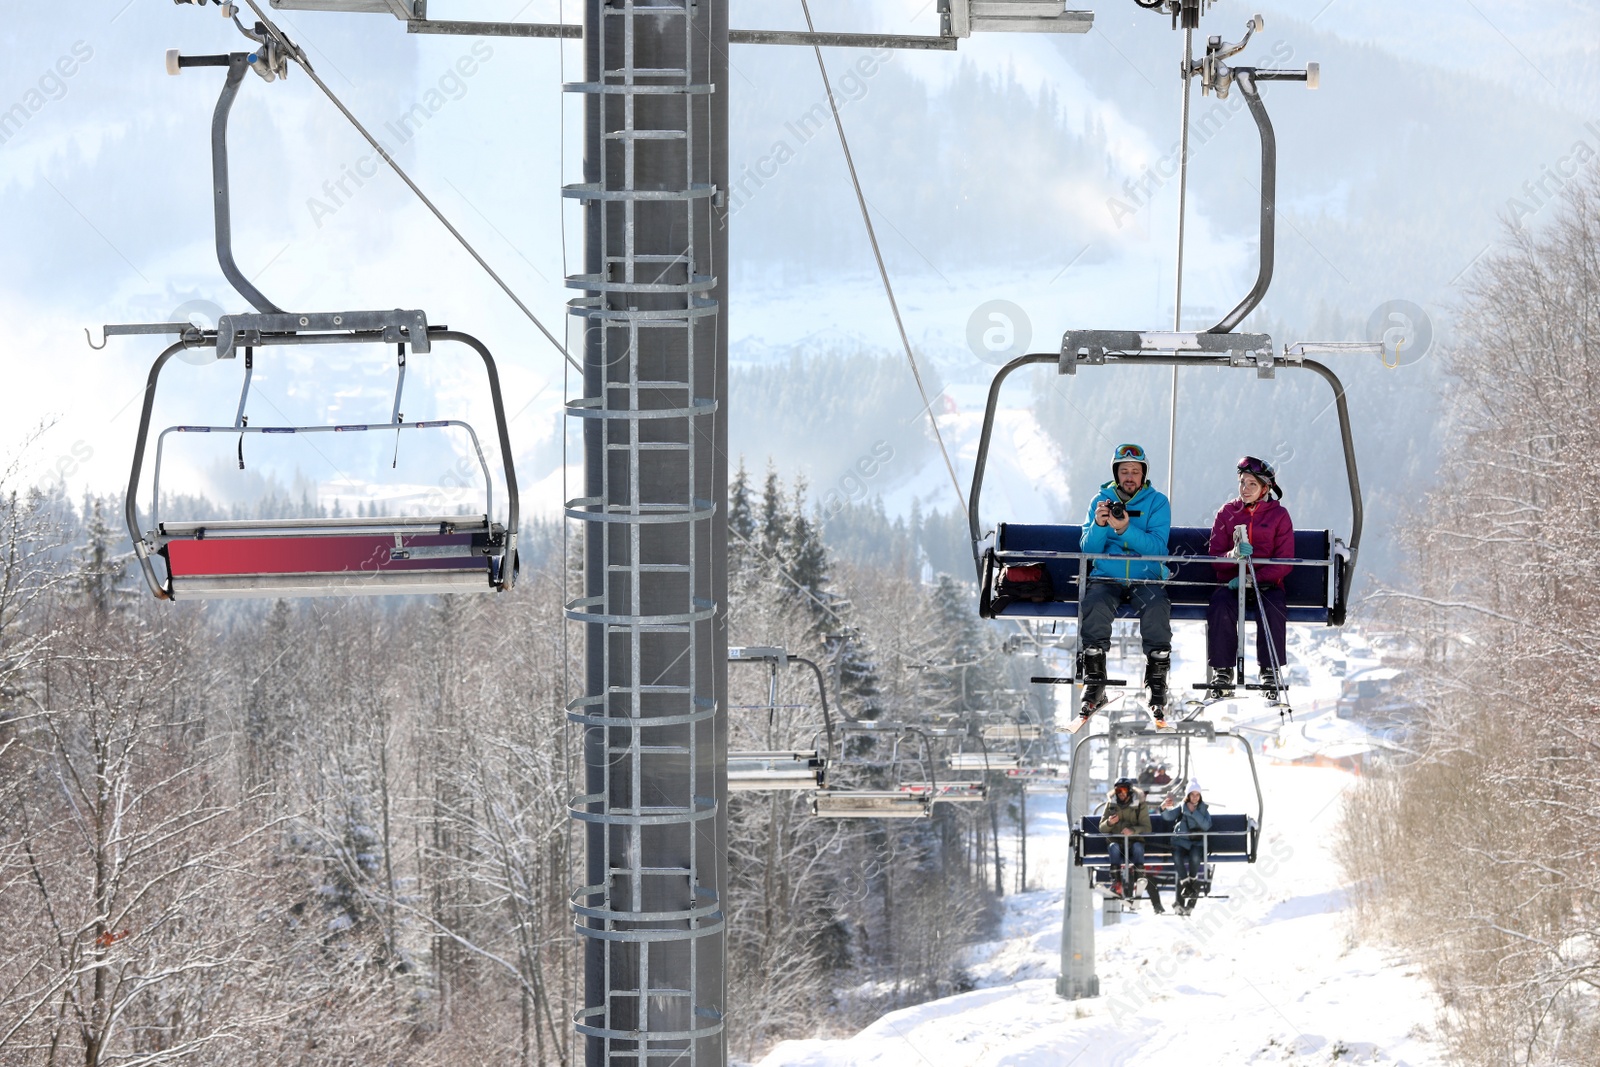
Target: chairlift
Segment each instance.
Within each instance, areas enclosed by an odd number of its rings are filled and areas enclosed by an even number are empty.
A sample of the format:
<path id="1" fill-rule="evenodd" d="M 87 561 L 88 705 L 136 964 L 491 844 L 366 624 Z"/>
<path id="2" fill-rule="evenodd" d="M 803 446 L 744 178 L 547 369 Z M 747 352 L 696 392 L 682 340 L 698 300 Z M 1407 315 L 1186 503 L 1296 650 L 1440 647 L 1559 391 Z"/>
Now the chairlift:
<path id="1" fill-rule="evenodd" d="M 1264 799 L 1250 741 L 1235 730 L 1218 730 L 1211 722 L 1187 719 L 1161 731 L 1144 722 L 1112 723 L 1107 733 L 1080 736 L 1073 747 L 1070 777 L 1090 774 L 1090 745 L 1120 746 L 1126 742 L 1173 745 L 1181 750 L 1183 767 L 1190 767 L 1190 747 L 1196 741 L 1208 746 L 1224 742 L 1245 752 L 1256 799 L 1255 815 L 1212 811 L 1212 829 L 1201 835 L 1206 840 L 1206 855 L 1199 893 L 1210 897 L 1217 863 L 1255 863 L 1264 819 Z M 1093 885 L 1109 886 L 1113 878 L 1107 846 L 1113 835 L 1100 833 L 1100 815 L 1090 809 L 1100 806 L 1087 790 L 1069 795 L 1072 864 L 1090 868 Z M 1156 887 L 1174 885 L 1171 843 L 1175 833 L 1144 834 L 1146 876 Z"/>
<path id="2" fill-rule="evenodd" d="M 1028 781 L 1041 780 L 1064 779 L 1068 776 L 1065 769 L 1057 766 L 1040 765 L 1042 766 L 1020 766 L 1005 769 L 1004 774 L 1008 779 Z"/>
<path id="3" fill-rule="evenodd" d="M 1196 60 L 1188 73 L 1201 78 L 1203 91 L 1225 98 L 1236 87 L 1247 102 L 1260 136 L 1262 173 L 1258 275 L 1250 291 L 1230 312 L 1204 333 L 1169 330 L 1067 330 L 1058 352 L 1026 354 L 1009 361 L 996 375 L 988 393 L 967 508 L 982 618 L 1053 621 L 1076 618 L 1092 561 L 1111 557 L 1080 552 L 1081 525 L 999 522 L 990 530 L 983 524 L 982 493 L 1002 387 L 1011 375 L 1024 367 L 1051 364 L 1063 375 L 1133 366 L 1209 367 L 1253 371 L 1259 379 L 1275 379 L 1278 371 L 1311 371 L 1329 384 L 1336 408 L 1351 505 L 1351 527 L 1345 535 L 1329 530 L 1296 530 L 1292 559 L 1254 559 L 1254 565 L 1285 564 L 1293 568 L 1284 584 L 1290 622 L 1340 626 L 1345 623 L 1363 523 L 1363 507 L 1345 388 L 1333 370 L 1308 355 L 1321 352 L 1381 351 L 1381 346 L 1355 343 L 1291 344 L 1277 350 L 1269 334 L 1233 332 L 1265 296 L 1274 271 L 1276 140 L 1257 86 L 1268 81 L 1302 81 L 1315 88 L 1320 74 L 1315 63 L 1300 71 L 1231 67 L 1223 61 L 1241 50 L 1263 23 L 1253 18 L 1243 41 L 1231 45 L 1211 37 L 1204 60 Z M 1171 575 L 1164 585 L 1174 620 L 1203 620 L 1217 583 L 1211 564 L 1209 527 L 1172 527 L 1166 555 L 1140 557 L 1167 565 Z M 1042 601 L 998 597 L 998 584 L 1005 566 L 1022 563 L 1043 564 L 1051 580 L 1052 598 Z M 1132 605 L 1120 605 L 1119 616 L 1135 615 Z M 1071 680 L 1081 681 L 1081 663 Z"/>
<path id="4" fill-rule="evenodd" d="M 839 732 L 840 749 L 837 766 L 867 766 L 868 761 L 851 759 L 846 753 L 849 736 L 853 733 L 894 737 L 886 770 L 890 779 L 900 783 L 896 789 L 857 789 L 834 785 L 811 794 L 810 807 L 812 815 L 828 818 L 916 818 L 931 815 L 931 805 L 940 795 L 941 785 L 935 772 L 929 738 L 923 729 L 907 724 L 856 720 L 842 723 Z M 921 742 L 922 757 L 915 760 L 901 760 L 901 742 L 909 736 Z M 914 782 L 904 777 L 900 770 L 908 763 L 915 763 L 922 768 L 922 778 Z"/>
<path id="5" fill-rule="evenodd" d="M 736 646 L 728 648 L 729 663 L 762 663 L 769 669 L 767 704 L 748 706 L 754 710 L 767 710 L 769 733 L 778 709 L 780 673 L 793 662 L 808 666 L 816 676 L 823 719 L 824 747 L 800 750 L 730 751 L 727 758 L 729 792 L 803 790 L 823 788 L 826 784 L 827 757 L 823 754 L 832 749 L 833 729 L 822 672 L 816 663 L 804 657 L 794 656 L 778 646 Z M 781 705 L 789 707 L 805 707 L 809 705 Z"/>
<path id="6" fill-rule="evenodd" d="M 239 29 L 263 44 L 254 52 L 198 56 L 166 55 L 169 74 L 196 67 L 224 67 L 228 71 L 214 112 L 211 133 L 216 249 L 221 272 L 256 311 L 222 316 L 213 330 L 186 322 L 107 325 L 103 336 L 171 334 L 178 338 L 158 356 L 148 375 L 125 503 L 125 520 L 146 582 L 158 599 L 188 599 L 507 591 L 514 583 L 517 567 L 518 494 L 502 394 L 494 359 L 485 345 L 469 334 L 429 324 L 422 310 L 354 311 L 302 314 L 282 311 L 244 276 L 233 259 L 226 128 L 232 104 L 248 70 L 270 82 L 287 76 L 288 59 L 258 25 L 255 34 Z M 412 516 L 251 520 L 163 518 L 160 490 L 162 455 L 171 434 L 237 434 L 241 467 L 245 440 L 255 435 L 396 434 L 437 432 L 450 429 L 466 432 L 485 483 L 482 511 Z M 390 345 L 398 365 L 395 398 L 389 421 L 335 425 L 252 425 L 247 408 L 257 356 L 277 347 L 305 345 Z M 461 345 L 482 360 L 488 383 L 505 486 L 504 519 L 495 514 L 494 481 L 476 430 L 462 419 L 404 420 L 402 405 L 408 356 L 430 355 L 439 344 Z M 214 360 L 243 366 L 239 403 L 231 424 L 172 425 L 152 434 L 152 414 L 161 373 L 175 355 L 202 347 L 214 349 Z M 137 505 L 145 457 L 154 437 L 149 525 L 141 524 Z M 153 561 L 160 558 L 165 575 L 158 573 Z"/>
<path id="7" fill-rule="evenodd" d="M 947 756 L 946 764 L 949 769 L 957 771 L 999 771 L 1017 768 L 1021 763 L 1021 757 L 1018 753 L 982 752 L 955 752 Z"/>
<path id="8" fill-rule="evenodd" d="M 1039 723 L 1026 723 L 1019 722 L 1004 724 L 987 724 L 982 727 L 981 733 L 985 742 L 998 744 L 1013 743 L 1021 749 L 1026 743 L 1041 741 L 1044 737 L 1043 729 Z"/>
<path id="9" fill-rule="evenodd" d="M 1004 773 L 1008 780 L 1019 783 L 1025 793 L 1056 793 L 1068 790 L 1070 783 L 1068 773 L 1064 767 L 1049 765 L 1025 766 L 1006 769 Z"/>
<path id="10" fill-rule="evenodd" d="M 918 795 L 928 795 L 936 803 L 950 803 L 981 802 L 987 799 L 987 785 L 980 781 L 948 781 L 939 783 L 935 788 L 924 783 L 907 782 L 900 785 L 900 792 Z"/>
<path id="11" fill-rule="evenodd" d="M 1070 787 L 1070 780 L 1065 770 L 1061 768 L 1017 768 L 1006 772 L 1009 777 L 1018 772 L 1034 772 L 1025 774 L 1019 774 L 1013 779 L 1020 783 L 1023 792 L 1028 794 L 1057 793 L 1067 792 Z"/>
<path id="12" fill-rule="evenodd" d="M 810 810 L 812 815 L 824 818 L 921 818 L 930 816 L 933 798 L 931 794 L 883 790 L 858 790 L 826 789 L 811 793 Z"/>

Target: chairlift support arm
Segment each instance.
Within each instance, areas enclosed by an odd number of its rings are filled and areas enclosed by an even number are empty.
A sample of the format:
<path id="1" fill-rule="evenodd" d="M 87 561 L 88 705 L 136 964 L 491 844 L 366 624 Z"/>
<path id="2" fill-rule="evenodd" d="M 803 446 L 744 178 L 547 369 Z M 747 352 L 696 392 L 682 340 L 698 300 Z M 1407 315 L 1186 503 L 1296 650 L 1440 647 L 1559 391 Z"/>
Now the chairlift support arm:
<path id="1" fill-rule="evenodd" d="M 175 51 L 168 54 L 168 72 L 176 75 L 183 68 L 210 66 L 225 66 L 228 73 L 213 113 L 211 133 L 212 171 L 216 251 L 219 265 L 225 277 L 246 300 L 261 313 L 281 313 L 282 309 L 270 301 L 240 270 L 234 259 L 231 236 L 231 213 L 227 131 L 229 116 L 240 86 L 253 61 L 260 62 L 256 54 L 239 52 L 204 56 L 180 56 Z"/>

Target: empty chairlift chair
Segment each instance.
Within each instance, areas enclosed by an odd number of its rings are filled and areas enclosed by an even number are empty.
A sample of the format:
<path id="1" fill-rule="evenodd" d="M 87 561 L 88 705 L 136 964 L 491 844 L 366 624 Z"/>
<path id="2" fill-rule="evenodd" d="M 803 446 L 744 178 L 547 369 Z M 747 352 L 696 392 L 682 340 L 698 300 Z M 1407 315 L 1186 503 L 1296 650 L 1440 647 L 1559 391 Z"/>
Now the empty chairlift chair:
<path id="1" fill-rule="evenodd" d="M 140 565 L 154 594 L 163 599 L 326 596 L 502 591 L 513 585 L 516 569 L 517 488 L 497 373 L 488 349 L 467 334 L 428 328 L 420 311 L 306 316 L 224 316 L 217 332 L 201 331 L 201 339 L 234 359 L 240 335 L 249 337 L 238 414 L 231 425 L 173 425 L 156 434 L 148 527 L 141 526 L 137 504 L 159 377 L 172 356 L 189 345 L 181 339 L 158 358 L 149 375 L 124 512 Z M 165 443 L 172 434 L 238 434 L 242 443 L 247 435 L 392 433 L 440 431 L 449 427 L 466 432 L 486 486 L 482 512 L 368 517 L 269 519 L 163 519 L 160 474 Z M 395 342 L 401 354 L 393 417 L 387 422 L 339 425 L 249 426 L 245 414 L 256 346 Z M 459 419 L 404 422 L 400 412 L 407 344 L 413 352 L 428 353 L 440 342 L 458 342 L 481 357 L 490 385 L 506 496 L 503 522 L 495 513 L 494 480 L 475 429 Z M 262 320 L 293 317 L 293 328 Z"/>
<path id="2" fill-rule="evenodd" d="M 222 316 L 215 329 L 202 329 L 188 322 L 107 325 L 105 335 L 177 334 L 178 339 L 159 355 L 149 373 L 125 504 L 125 519 L 141 569 L 157 598 L 170 599 L 506 591 L 517 571 L 518 496 L 502 394 L 494 361 L 486 346 L 468 334 L 429 325 L 421 310 L 289 313 L 272 303 L 239 269 L 233 258 L 227 132 L 232 104 L 249 71 L 272 83 L 286 76 L 288 57 L 275 41 L 239 26 L 262 46 L 248 52 L 201 56 L 166 55 L 170 75 L 194 68 L 226 68 L 227 74 L 212 117 L 211 142 L 216 252 L 221 271 L 256 312 Z M 483 510 L 376 517 L 249 520 L 163 517 L 160 478 L 164 447 L 172 434 L 238 434 L 241 468 L 246 438 L 256 435 L 395 433 L 431 431 L 464 430 L 484 478 Z M 335 425 L 251 425 L 247 410 L 255 359 L 276 347 L 331 345 L 391 345 L 397 354 L 398 378 L 392 415 L 385 422 Z M 404 422 L 401 405 L 408 355 L 427 355 L 444 343 L 466 347 L 480 357 L 486 373 L 503 473 L 505 517 L 495 514 L 494 482 L 475 429 L 459 419 Z M 172 425 L 155 435 L 149 526 L 141 525 L 137 504 L 159 380 L 173 355 L 211 347 L 218 363 L 243 366 L 238 408 L 230 424 Z"/>
<path id="3" fill-rule="evenodd" d="M 822 672 L 816 663 L 804 657 L 792 656 L 783 648 L 775 646 L 733 646 L 728 649 L 729 663 L 760 663 L 768 667 L 768 691 L 766 704 L 738 705 L 733 707 L 768 712 L 768 744 L 775 743 L 770 733 L 779 709 L 806 709 L 811 705 L 797 704 L 779 705 L 780 676 L 786 667 L 796 664 L 809 668 L 817 683 L 823 722 L 820 733 L 825 748 L 753 751 L 733 749 L 727 756 L 729 792 L 786 791 L 821 789 L 826 786 L 827 759 L 824 753 L 832 746 L 833 730 Z M 812 745 L 816 746 L 818 735 L 813 735 Z"/>
<path id="4" fill-rule="evenodd" d="M 899 782 L 898 789 L 856 788 L 831 784 L 810 794 L 810 810 L 813 815 L 824 818 L 917 818 L 929 816 L 943 784 L 935 773 L 929 740 L 923 728 L 898 723 L 852 721 L 841 724 L 837 764 L 844 769 L 872 764 L 874 773 L 886 772 L 890 780 Z M 895 739 L 887 764 L 846 756 L 852 734 Z M 901 760 L 900 743 L 907 735 L 915 737 L 921 742 L 921 758 Z M 921 768 L 921 776 L 914 778 L 904 772 L 911 764 Z"/>
<path id="5" fill-rule="evenodd" d="M 786 752 L 730 752 L 728 756 L 728 788 L 730 792 L 819 789 L 825 785 L 826 762 L 816 750 Z"/>

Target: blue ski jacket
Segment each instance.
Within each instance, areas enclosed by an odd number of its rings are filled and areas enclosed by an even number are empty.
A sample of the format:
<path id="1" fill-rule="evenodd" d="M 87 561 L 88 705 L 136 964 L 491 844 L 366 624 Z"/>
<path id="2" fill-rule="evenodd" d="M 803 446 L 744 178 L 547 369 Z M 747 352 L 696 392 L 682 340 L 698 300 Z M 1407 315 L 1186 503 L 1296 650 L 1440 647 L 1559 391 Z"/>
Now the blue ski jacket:
<path id="1" fill-rule="evenodd" d="M 1114 482 L 1107 482 L 1090 503 L 1080 542 L 1080 551 L 1089 554 L 1112 554 L 1129 556 L 1129 560 L 1096 560 L 1091 563 L 1090 576 L 1127 583 L 1136 580 L 1165 580 L 1170 576 L 1165 565 L 1156 561 L 1138 561 L 1134 556 L 1167 556 L 1171 522 L 1169 500 L 1147 482 L 1125 505 L 1130 513 L 1129 525 L 1120 536 L 1109 526 L 1096 525 L 1095 512 L 1101 500 L 1114 501 L 1119 499 Z"/>

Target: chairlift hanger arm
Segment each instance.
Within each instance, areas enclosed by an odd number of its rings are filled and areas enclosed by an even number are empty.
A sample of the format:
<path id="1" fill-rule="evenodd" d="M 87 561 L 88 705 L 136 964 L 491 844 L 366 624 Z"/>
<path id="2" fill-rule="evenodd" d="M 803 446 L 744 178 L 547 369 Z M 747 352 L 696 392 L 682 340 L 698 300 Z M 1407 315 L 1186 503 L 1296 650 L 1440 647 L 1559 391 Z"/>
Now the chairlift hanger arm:
<path id="1" fill-rule="evenodd" d="M 160 373 L 167 361 L 174 355 L 190 346 L 181 340 L 167 347 L 156 359 L 147 377 L 139 430 L 136 436 L 132 467 L 124 504 L 125 519 L 137 558 L 151 591 L 160 600 L 170 600 L 171 596 L 158 579 L 149 558 L 150 546 L 139 526 L 137 515 L 137 494 L 153 403 Z"/>
<path id="2" fill-rule="evenodd" d="M 239 52 L 224 55 L 184 56 L 168 52 L 168 72 L 176 75 L 182 68 L 208 66 L 225 66 L 228 72 L 213 114 L 211 137 L 216 254 L 223 274 L 239 293 L 261 313 L 279 313 L 282 309 L 270 301 L 239 269 L 234 259 L 231 236 L 231 214 L 227 132 L 228 121 L 234 101 L 247 71 L 263 62 L 256 54 Z"/>
<path id="3" fill-rule="evenodd" d="M 1215 334 L 1227 334 L 1259 305 L 1270 287 L 1275 263 L 1275 221 L 1276 143 L 1273 127 L 1256 87 L 1253 70 L 1241 68 L 1233 72 L 1258 128 L 1261 145 L 1260 214 L 1258 247 L 1259 253 L 1258 275 L 1253 287 L 1240 303 L 1207 332 Z"/>

